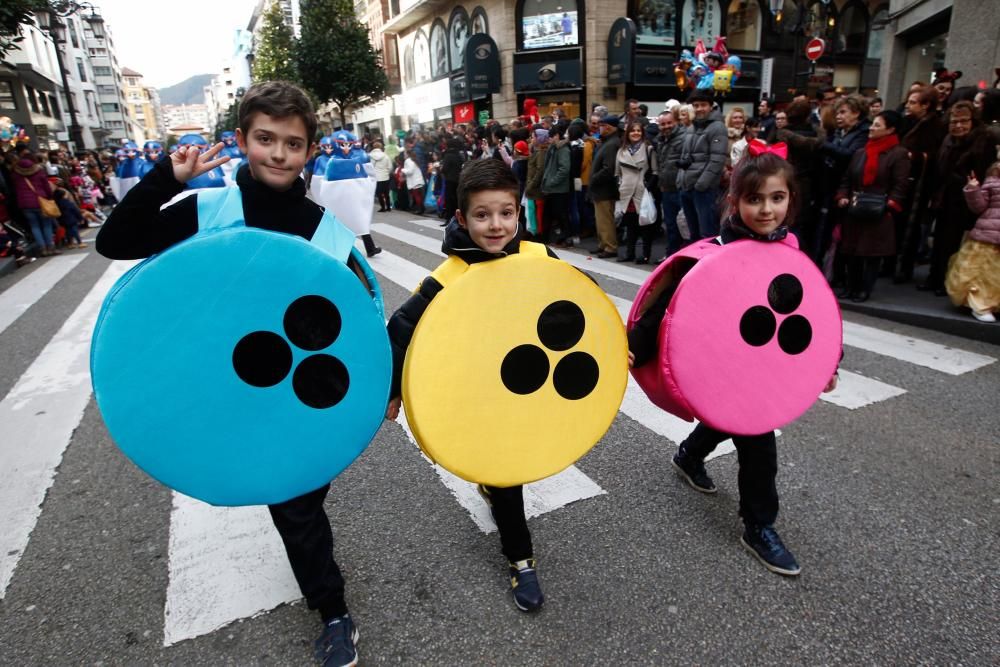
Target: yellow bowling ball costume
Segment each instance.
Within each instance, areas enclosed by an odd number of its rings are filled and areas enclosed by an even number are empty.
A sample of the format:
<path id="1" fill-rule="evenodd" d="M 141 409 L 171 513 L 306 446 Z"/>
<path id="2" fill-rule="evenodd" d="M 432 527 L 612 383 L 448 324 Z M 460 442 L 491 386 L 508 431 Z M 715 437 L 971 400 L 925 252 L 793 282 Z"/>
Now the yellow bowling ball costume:
<path id="1" fill-rule="evenodd" d="M 621 318 L 605 293 L 584 274 L 565 262 L 549 256 L 544 245 L 521 241 L 518 253 L 501 259 L 470 264 L 452 255 L 431 276 L 445 288 L 435 296 L 418 322 L 406 354 L 402 380 L 403 402 L 410 427 L 423 452 L 438 464 L 467 481 L 499 487 L 515 486 L 548 477 L 573 464 L 597 443 L 613 422 L 624 394 L 627 378 L 627 341 Z"/>

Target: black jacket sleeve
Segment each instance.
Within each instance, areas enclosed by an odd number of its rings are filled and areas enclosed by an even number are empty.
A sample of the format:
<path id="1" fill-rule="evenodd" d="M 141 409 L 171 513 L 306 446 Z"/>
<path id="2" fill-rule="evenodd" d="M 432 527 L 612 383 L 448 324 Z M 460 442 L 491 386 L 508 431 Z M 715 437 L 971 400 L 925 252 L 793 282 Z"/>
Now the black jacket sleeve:
<path id="1" fill-rule="evenodd" d="M 101 228 L 96 240 L 96 249 L 102 255 L 111 259 L 141 259 L 160 252 L 177 243 L 194 235 L 198 230 L 196 195 L 191 195 L 162 210 L 161 206 L 184 190 L 184 185 L 174 178 L 171 160 L 162 160 L 138 183 L 131 189 L 117 206 Z"/>
<path id="2" fill-rule="evenodd" d="M 431 276 L 424 279 L 416 293 L 410 296 L 403 304 L 390 318 L 387 325 L 391 348 L 393 361 L 392 383 L 391 387 L 390 398 L 395 398 L 401 396 L 401 383 L 405 356 L 417 324 L 431 301 L 444 287 Z"/>

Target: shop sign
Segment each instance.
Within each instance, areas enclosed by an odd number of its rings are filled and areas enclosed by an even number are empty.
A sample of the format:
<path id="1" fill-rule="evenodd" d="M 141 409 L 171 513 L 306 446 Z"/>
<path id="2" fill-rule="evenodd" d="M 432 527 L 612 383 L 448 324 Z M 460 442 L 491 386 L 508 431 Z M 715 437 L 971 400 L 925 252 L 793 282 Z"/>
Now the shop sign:
<path id="1" fill-rule="evenodd" d="M 562 52 L 554 52 L 515 54 L 514 71 L 514 80 L 515 90 L 519 92 L 569 89 L 582 87 L 583 83 L 579 48 Z"/>
<path id="2" fill-rule="evenodd" d="M 496 43 L 488 34 L 480 33 L 471 36 L 468 40 L 465 52 L 465 72 L 469 95 L 470 99 L 476 99 L 500 92 L 501 74 L 499 51 Z"/>
<path id="3" fill-rule="evenodd" d="M 827 65 L 815 65 L 812 72 L 809 77 L 808 82 L 809 87 L 823 87 L 832 86 L 834 77 L 834 67 Z"/>
<path id="4" fill-rule="evenodd" d="M 490 119 L 490 114 L 488 110 L 480 110 L 478 113 L 478 121 L 479 125 L 485 125 Z"/>
<path id="5" fill-rule="evenodd" d="M 608 82 L 610 86 L 632 82 L 634 77 L 634 59 L 636 35 L 636 28 L 634 23 L 630 18 L 620 17 L 613 22 L 609 33 L 607 45 L 607 60 Z"/>
<path id="6" fill-rule="evenodd" d="M 634 83 L 641 85 L 647 85 L 660 86 L 675 85 L 675 80 L 673 72 L 675 57 L 667 53 L 645 54 L 639 54 L 635 55 L 635 72 Z"/>
<path id="7" fill-rule="evenodd" d="M 458 104 L 453 106 L 453 119 L 455 123 L 470 123 L 473 119 L 475 115 L 475 110 L 473 102 L 465 102 L 467 103 Z"/>

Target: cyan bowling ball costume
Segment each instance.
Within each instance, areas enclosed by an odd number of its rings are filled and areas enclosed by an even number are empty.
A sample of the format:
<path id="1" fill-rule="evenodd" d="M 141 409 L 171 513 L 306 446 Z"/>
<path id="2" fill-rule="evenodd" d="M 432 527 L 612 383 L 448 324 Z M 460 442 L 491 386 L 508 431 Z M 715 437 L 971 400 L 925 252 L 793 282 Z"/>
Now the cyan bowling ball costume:
<path id="1" fill-rule="evenodd" d="M 390 385 L 391 359 L 380 292 L 372 270 L 353 246 L 355 236 L 327 212 L 310 242 L 290 234 L 245 227 L 240 189 L 228 188 L 198 193 L 199 233 L 136 266 L 118 281 L 104 302 L 93 337 L 91 364 L 95 395 L 114 442 L 142 469 L 171 488 L 216 505 L 276 504 L 313 490 L 333 479 L 364 450 L 383 420 Z M 349 256 L 362 268 L 372 291 L 367 290 L 346 262 Z"/>

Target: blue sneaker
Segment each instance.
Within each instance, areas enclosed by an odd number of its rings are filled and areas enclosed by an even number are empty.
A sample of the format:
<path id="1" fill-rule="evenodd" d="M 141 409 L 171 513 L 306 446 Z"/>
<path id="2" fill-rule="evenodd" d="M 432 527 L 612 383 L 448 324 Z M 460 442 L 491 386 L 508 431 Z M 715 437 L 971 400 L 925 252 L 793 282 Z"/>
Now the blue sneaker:
<path id="1" fill-rule="evenodd" d="M 785 547 L 773 526 L 755 526 L 747 525 L 740 542 L 749 551 L 770 571 L 787 576 L 796 576 L 800 573 L 801 569 L 792 553 Z"/>
<path id="2" fill-rule="evenodd" d="M 531 558 L 513 563 L 509 563 L 511 582 L 515 604 L 520 611 L 527 612 L 535 612 L 543 605 L 544 599 L 537 576 L 535 559 Z"/>
<path id="3" fill-rule="evenodd" d="M 349 614 L 329 620 L 325 625 L 322 634 L 315 644 L 315 657 L 323 667 L 353 667 L 357 665 L 358 661 L 356 646 L 359 634 Z"/>

